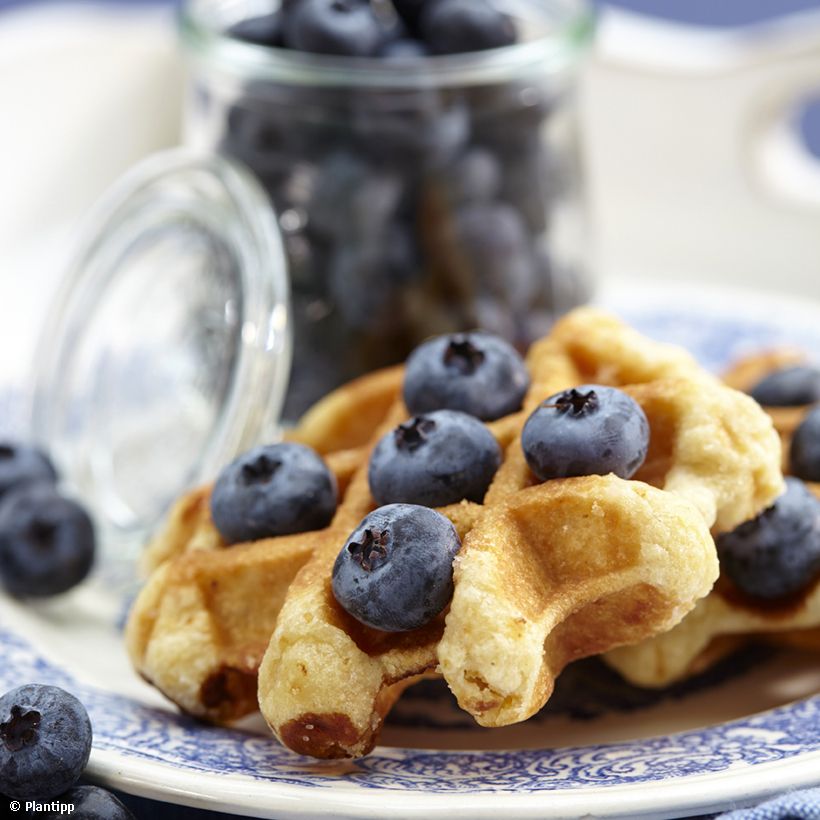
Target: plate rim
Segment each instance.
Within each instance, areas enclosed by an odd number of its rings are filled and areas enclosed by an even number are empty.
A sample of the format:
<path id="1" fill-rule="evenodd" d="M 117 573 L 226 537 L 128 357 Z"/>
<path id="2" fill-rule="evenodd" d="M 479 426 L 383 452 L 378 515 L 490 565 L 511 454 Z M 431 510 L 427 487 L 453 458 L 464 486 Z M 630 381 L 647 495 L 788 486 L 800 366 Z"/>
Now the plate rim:
<path id="1" fill-rule="evenodd" d="M 249 817 L 274 819 L 317 817 L 384 818 L 385 805 L 390 805 L 390 817 L 399 820 L 416 820 L 466 811 L 473 820 L 497 819 L 499 812 L 509 812 L 508 816 L 528 820 L 577 817 L 582 802 L 584 815 L 603 818 L 643 818 L 697 815 L 747 806 L 787 790 L 818 785 L 820 750 L 783 760 L 747 765 L 737 769 L 668 779 L 651 783 L 591 787 L 580 790 L 517 793 L 501 790 L 491 793 L 424 792 L 383 789 L 378 790 L 325 788 L 313 789 L 286 783 L 256 780 L 246 776 L 188 772 L 180 773 L 170 765 L 138 760 L 135 768 L 145 773 L 125 775 L 117 768 L 117 760 L 134 760 L 110 751 L 93 753 L 87 774 L 89 780 L 127 793 L 165 802 Z M 220 796 L 197 790 L 197 781 L 206 781 L 220 778 Z M 176 782 L 167 772 L 177 773 Z M 727 799 L 727 788 L 732 790 L 732 797 Z"/>

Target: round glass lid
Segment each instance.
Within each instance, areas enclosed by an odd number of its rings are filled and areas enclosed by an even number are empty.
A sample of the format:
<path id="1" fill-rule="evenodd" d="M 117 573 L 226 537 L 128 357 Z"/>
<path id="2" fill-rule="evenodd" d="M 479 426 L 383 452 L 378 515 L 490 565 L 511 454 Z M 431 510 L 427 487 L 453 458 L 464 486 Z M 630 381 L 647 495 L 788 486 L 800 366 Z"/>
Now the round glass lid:
<path id="1" fill-rule="evenodd" d="M 38 347 L 33 414 L 35 437 L 51 449 L 66 480 L 92 511 L 104 535 L 143 536 L 152 529 L 173 500 L 188 487 L 212 479 L 221 467 L 244 449 L 276 436 L 290 365 L 287 268 L 276 223 L 268 198 L 246 170 L 224 159 L 175 151 L 154 156 L 128 174 L 101 202 L 50 313 Z"/>

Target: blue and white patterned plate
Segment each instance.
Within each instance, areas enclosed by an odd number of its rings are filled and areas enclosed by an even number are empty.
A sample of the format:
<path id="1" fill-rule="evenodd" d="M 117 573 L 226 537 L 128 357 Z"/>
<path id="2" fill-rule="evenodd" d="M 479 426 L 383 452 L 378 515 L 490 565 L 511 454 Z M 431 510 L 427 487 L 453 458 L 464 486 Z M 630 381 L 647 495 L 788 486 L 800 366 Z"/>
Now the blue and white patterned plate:
<path id="1" fill-rule="evenodd" d="M 645 692 L 626 685 L 596 660 L 580 662 L 565 672 L 547 709 L 523 725 L 494 730 L 479 729 L 455 707 L 444 685 L 427 682 L 409 691 L 391 716 L 380 746 L 371 756 L 356 762 L 316 762 L 294 755 L 274 742 L 257 717 L 232 730 L 204 726 L 180 715 L 130 670 L 119 632 L 124 600 L 99 578 L 61 600 L 25 607 L 0 596 L 0 691 L 30 681 L 52 682 L 76 693 L 88 708 L 96 734 L 89 774 L 102 783 L 156 799 L 258 817 L 284 818 L 469 817 L 669 817 L 703 813 L 749 802 L 783 789 L 820 783 L 820 658 L 762 649 L 745 649 L 702 677 L 662 692 Z M 643 285 L 605 295 L 604 301 L 651 336 L 685 345 L 710 367 L 718 369 L 745 352 L 783 344 L 798 345 L 820 355 L 820 305 L 734 291 L 651 291 Z"/>

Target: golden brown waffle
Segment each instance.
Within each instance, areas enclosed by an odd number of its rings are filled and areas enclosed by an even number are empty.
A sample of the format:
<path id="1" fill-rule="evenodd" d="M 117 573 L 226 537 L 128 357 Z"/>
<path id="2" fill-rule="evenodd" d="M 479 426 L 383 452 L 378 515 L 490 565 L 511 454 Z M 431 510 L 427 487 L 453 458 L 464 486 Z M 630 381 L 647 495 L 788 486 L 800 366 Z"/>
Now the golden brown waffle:
<path id="1" fill-rule="evenodd" d="M 647 686 L 662 686 L 700 671 L 737 647 L 738 643 L 761 635 L 780 643 L 820 650 L 820 604 L 820 581 L 800 595 L 783 602 L 762 602 L 743 594 L 727 579 L 721 578 L 712 592 L 674 629 L 639 645 L 617 649 L 607 655 L 606 660 L 631 682 Z M 784 349 L 757 354 L 738 361 L 724 376 L 725 383 L 738 390 L 748 391 L 773 370 L 806 361 L 806 355 L 797 351 Z M 766 407 L 782 442 L 782 465 L 784 472 L 788 472 L 788 453 L 792 435 L 810 407 Z M 820 498 L 820 484 L 808 483 L 809 488 Z"/>
<path id="2" fill-rule="evenodd" d="M 705 521 L 737 522 L 758 512 L 779 490 L 773 433 L 754 402 L 722 387 L 681 350 L 648 341 L 609 316 L 589 309 L 574 312 L 531 349 L 528 359 L 533 384 L 524 410 L 489 425 L 508 453 L 483 506 L 464 503 L 445 509 L 466 541 L 456 568 L 457 588 L 450 619 L 457 624 L 471 566 L 480 560 L 488 529 L 527 520 L 534 535 L 538 511 L 588 504 L 589 544 L 603 544 L 613 563 L 588 561 L 592 546 L 577 563 L 578 578 L 546 596 L 536 630 L 548 630 L 550 638 L 525 652 L 544 661 L 530 679 L 530 691 L 516 691 L 520 707 L 513 713 L 464 695 L 464 703 L 482 722 L 511 722 L 534 710 L 547 698 L 552 678 L 568 660 L 667 628 L 709 590 L 716 568 Z M 260 678 L 259 697 L 270 723 L 291 746 L 321 756 L 362 754 L 374 741 L 381 720 L 402 690 L 421 673 L 449 664 L 467 637 L 448 625 L 444 650 L 437 646 L 445 628 L 442 617 L 421 630 L 397 636 L 366 629 L 340 610 L 329 592 L 329 566 L 354 525 L 374 506 L 365 482 L 368 451 L 377 438 L 407 416 L 399 399 L 401 369 L 391 369 L 350 384 L 318 403 L 291 437 L 323 452 L 340 485 L 342 503 L 329 529 L 225 548 L 210 520 L 207 488 L 182 498 L 148 553 L 152 576 L 136 603 L 127 630 L 129 651 L 138 670 L 185 710 L 215 721 L 231 720 L 256 708 L 256 673 L 279 615 L 279 623 Z M 649 457 L 637 478 L 675 492 L 663 492 L 643 484 L 602 478 L 553 482 L 534 487 L 516 439 L 528 412 L 545 396 L 581 382 L 638 385 L 628 389 L 646 409 L 653 431 Z M 513 550 L 525 591 L 530 564 L 548 571 L 550 518 L 541 517 L 539 551 Z M 705 441 L 729 454 L 730 469 L 714 476 L 715 457 L 702 454 Z M 607 578 L 611 583 L 611 609 L 600 603 Z M 459 688 L 458 671 L 447 673 L 453 688 Z M 606 627 L 592 630 L 596 611 Z M 592 632 L 612 635 L 604 646 Z M 564 626 L 552 628 L 550 619 L 562 616 Z M 660 535 L 674 531 L 677 536 L 667 544 Z M 561 547 L 569 557 L 572 538 Z"/>
<path id="3" fill-rule="evenodd" d="M 649 342 L 610 317 L 585 308 L 560 321 L 551 335 L 531 348 L 527 363 L 533 380 L 523 411 L 494 425 L 511 442 L 483 505 L 459 505 L 444 509 L 464 539 L 456 561 L 454 598 L 448 616 L 397 637 L 359 625 L 335 601 L 330 586 L 331 569 L 343 541 L 317 538 L 316 551 L 290 587 L 259 675 L 259 706 L 275 733 L 292 749 L 322 758 L 364 755 L 374 743 L 384 716 L 407 680 L 440 667 L 461 705 L 485 725 L 502 725 L 527 718 L 548 699 L 555 676 L 567 662 L 671 628 L 711 588 L 717 569 L 709 526 L 716 522 L 731 528 L 768 505 L 781 490 L 778 440 L 767 417 L 752 400 L 719 384 L 681 350 Z M 589 477 L 536 484 L 520 450 L 519 433 L 530 410 L 551 393 L 585 382 L 625 385 L 648 414 L 653 437 L 649 457 L 638 477 L 656 485 L 607 477 Z M 407 416 L 399 401 L 373 441 Z M 350 489 L 369 498 L 365 466 Z"/>

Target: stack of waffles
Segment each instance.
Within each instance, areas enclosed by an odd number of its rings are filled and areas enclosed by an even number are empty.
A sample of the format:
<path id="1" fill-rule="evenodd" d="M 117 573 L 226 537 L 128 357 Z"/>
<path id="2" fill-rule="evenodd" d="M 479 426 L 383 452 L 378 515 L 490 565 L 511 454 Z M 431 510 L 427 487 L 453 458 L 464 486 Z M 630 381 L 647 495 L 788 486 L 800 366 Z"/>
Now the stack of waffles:
<path id="1" fill-rule="evenodd" d="M 338 482 L 341 503 L 326 529 L 227 546 L 211 521 L 208 486 L 182 497 L 146 553 L 147 583 L 134 606 L 127 628 L 128 648 L 137 671 L 186 712 L 217 723 L 229 722 L 259 709 L 280 741 L 301 754 L 327 758 L 362 756 L 373 748 L 386 715 L 406 687 L 424 677 L 443 676 L 461 706 L 483 726 L 504 726 L 527 719 L 545 704 L 562 669 L 573 660 L 599 654 L 631 681 L 654 687 L 695 673 L 726 652 L 738 637 L 767 631 L 780 634 L 820 626 L 820 590 L 813 589 L 781 609 L 751 604 L 720 577 L 714 538 L 761 514 L 783 491 L 780 439 L 770 416 L 749 396 L 704 371 L 684 350 L 648 340 L 606 313 L 586 307 L 564 317 L 526 356 L 531 385 L 519 411 L 488 423 L 505 456 L 481 504 L 464 501 L 437 510 L 453 523 L 463 544 L 454 562 L 454 593 L 448 608 L 424 626 L 403 633 L 383 632 L 358 622 L 339 605 L 330 586 L 334 561 L 352 531 L 376 506 L 368 484 L 369 454 L 380 438 L 410 417 L 402 399 L 403 367 L 382 371 L 350 383 L 315 405 L 289 437 L 320 452 Z M 547 397 L 584 383 L 618 387 L 641 405 L 650 425 L 649 453 L 630 481 L 609 474 L 539 481 L 528 467 L 519 439 L 527 418 Z M 745 387 L 739 374 L 731 384 Z"/>

